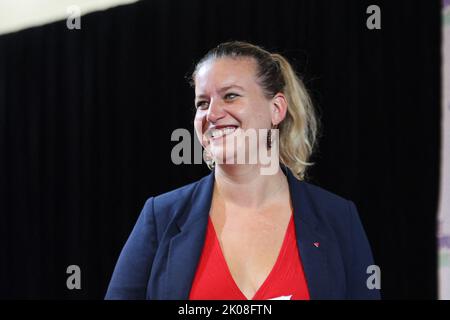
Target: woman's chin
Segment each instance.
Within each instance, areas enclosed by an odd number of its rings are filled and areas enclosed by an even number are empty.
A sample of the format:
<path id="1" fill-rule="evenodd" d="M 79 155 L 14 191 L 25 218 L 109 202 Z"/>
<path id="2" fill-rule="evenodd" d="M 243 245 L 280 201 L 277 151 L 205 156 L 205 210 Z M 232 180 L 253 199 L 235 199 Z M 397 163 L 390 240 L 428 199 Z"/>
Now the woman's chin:
<path id="1" fill-rule="evenodd" d="M 217 164 L 235 164 L 236 161 L 231 157 L 228 157 L 214 156 L 215 162 Z"/>

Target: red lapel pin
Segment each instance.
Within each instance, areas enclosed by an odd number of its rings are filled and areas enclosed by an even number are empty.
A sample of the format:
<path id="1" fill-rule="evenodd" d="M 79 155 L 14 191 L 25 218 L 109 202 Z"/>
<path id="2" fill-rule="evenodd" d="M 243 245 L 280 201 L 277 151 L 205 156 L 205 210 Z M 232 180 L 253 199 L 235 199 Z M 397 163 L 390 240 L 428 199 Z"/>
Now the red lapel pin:
<path id="1" fill-rule="evenodd" d="M 317 249 L 320 245 L 320 243 L 318 242 L 314 242 L 313 244 Z"/>

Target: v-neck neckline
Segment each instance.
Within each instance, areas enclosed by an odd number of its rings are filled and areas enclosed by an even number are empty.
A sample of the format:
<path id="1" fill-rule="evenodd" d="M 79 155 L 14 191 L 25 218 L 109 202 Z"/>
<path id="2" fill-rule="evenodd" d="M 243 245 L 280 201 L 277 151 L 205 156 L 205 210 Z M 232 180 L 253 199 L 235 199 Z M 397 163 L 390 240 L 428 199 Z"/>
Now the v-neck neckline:
<path id="1" fill-rule="evenodd" d="M 248 299 L 239 287 L 234 278 L 229 267 L 224 255 L 221 245 L 211 218 L 209 215 L 208 220 L 211 227 L 214 238 L 214 241 L 217 246 L 219 255 L 219 259 L 221 262 L 223 267 L 226 271 L 229 281 L 238 294 L 245 300 L 255 300 L 260 294 L 269 284 L 269 280 L 273 277 L 277 270 L 285 254 L 288 242 L 289 235 L 289 231 L 291 226 L 294 222 L 294 218 L 293 211 L 291 211 L 291 214 L 287 228 L 285 230 L 282 244 L 279 251 L 276 259 L 270 271 L 251 299 Z"/>

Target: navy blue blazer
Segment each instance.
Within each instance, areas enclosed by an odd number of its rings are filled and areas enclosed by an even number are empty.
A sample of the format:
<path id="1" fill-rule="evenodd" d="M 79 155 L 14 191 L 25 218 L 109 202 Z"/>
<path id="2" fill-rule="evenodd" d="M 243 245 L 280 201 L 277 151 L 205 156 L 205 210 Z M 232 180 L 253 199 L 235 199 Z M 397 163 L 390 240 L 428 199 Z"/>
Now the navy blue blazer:
<path id="1" fill-rule="evenodd" d="M 203 247 L 215 180 L 214 172 L 195 182 L 159 196 L 151 197 L 147 200 L 129 237 L 119 257 L 108 288 L 105 299 L 174 299 L 187 300 Z M 370 247 L 361 223 L 354 203 L 307 182 L 297 180 L 289 170 L 283 166 L 283 172 L 287 175 L 294 212 L 294 218 L 299 252 L 303 266 L 311 299 L 380 299 L 379 289 L 368 289 L 366 282 L 370 275 L 366 273 L 367 267 L 374 264 Z M 315 242 L 320 244 L 317 248 Z"/>

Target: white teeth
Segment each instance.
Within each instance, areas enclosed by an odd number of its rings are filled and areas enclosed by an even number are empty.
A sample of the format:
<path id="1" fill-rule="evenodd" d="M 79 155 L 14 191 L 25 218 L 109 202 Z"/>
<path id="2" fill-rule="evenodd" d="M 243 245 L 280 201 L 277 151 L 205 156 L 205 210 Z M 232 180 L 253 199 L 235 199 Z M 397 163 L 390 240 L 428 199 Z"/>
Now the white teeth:
<path id="1" fill-rule="evenodd" d="M 214 138 L 218 138 L 231 133 L 235 131 L 237 129 L 234 127 L 225 127 L 227 128 L 217 129 L 213 129 L 211 132 L 211 136 Z"/>

